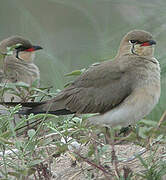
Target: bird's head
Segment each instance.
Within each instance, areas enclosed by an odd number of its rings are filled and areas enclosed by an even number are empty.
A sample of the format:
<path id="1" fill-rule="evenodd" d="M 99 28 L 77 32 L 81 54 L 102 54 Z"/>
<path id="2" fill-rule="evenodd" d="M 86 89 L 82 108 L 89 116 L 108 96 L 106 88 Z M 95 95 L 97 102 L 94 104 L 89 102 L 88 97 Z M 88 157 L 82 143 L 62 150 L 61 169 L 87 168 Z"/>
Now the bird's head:
<path id="1" fill-rule="evenodd" d="M 19 36 L 12 36 L 8 38 L 2 41 L 1 40 L 0 47 L 0 52 L 5 54 L 7 51 L 7 47 L 11 47 L 17 45 L 13 51 L 13 54 L 17 59 L 22 60 L 28 62 L 34 61 L 33 60 L 35 53 L 35 51 L 42 49 L 42 47 L 40 46 L 32 45 L 30 41 Z"/>
<path id="2" fill-rule="evenodd" d="M 125 35 L 121 42 L 119 50 L 118 55 L 123 55 L 128 54 L 140 56 L 145 56 L 152 57 L 154 53 L 154 45 L 157 43 L 152 39 L 152 35 L 148 32 L 141 30 L 135 30 L 131 31 Z"/>

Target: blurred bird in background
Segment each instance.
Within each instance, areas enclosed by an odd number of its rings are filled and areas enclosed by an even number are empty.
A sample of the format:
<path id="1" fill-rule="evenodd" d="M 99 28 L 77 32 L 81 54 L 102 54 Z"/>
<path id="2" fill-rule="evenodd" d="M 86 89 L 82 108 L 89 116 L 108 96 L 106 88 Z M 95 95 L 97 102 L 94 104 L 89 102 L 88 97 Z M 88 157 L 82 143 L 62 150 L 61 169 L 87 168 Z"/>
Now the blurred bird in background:
<path id="1" fill-rule="evenodd" d="M 38 85 L 39 87 L 40 73 L 39 68 L 34 64 L 35 52 L 36 51 L 42 49 L 42 47 L 38 46 L 32 45 L 30 41 L 20 36 L 12 36 L 6 39 L 5 39 L 0 42 L 0 53 L 4 55 L 4 58 L 1 59 L 0 66 L 0 83 L 4 83 L 4 87 L 6 83 L 14 83 L 23 82 L 31 86 L 34 81 L 38 81 Z M 17 102 L 22 100 L 20 98 L 13 95 L 8 94 L 10 93 L 5 93 L 4 96 L 4 101 L 10 101 L 12 97 L 12 101 Z M 8 48 L 14 46 L 15 46 L 11 55 L 6 55 Z"/>

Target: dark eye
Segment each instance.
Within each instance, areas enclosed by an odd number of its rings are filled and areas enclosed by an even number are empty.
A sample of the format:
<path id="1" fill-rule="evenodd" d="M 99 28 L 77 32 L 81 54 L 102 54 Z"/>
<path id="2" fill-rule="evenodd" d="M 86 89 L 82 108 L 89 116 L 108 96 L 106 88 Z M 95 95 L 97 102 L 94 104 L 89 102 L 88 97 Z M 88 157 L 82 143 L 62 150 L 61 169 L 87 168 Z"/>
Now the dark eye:
<path id="1" fill-rule="evenodd" d="M 133 44 L 142 44 L 142 42 L 138 40 L 130 40 L 129 42 Z"/>
<path id="2" fill-rule="evenodd" d="M 138 40 L 130 40 L 129 42 L 133 44 L 138 42 L 136 41 Z"/>

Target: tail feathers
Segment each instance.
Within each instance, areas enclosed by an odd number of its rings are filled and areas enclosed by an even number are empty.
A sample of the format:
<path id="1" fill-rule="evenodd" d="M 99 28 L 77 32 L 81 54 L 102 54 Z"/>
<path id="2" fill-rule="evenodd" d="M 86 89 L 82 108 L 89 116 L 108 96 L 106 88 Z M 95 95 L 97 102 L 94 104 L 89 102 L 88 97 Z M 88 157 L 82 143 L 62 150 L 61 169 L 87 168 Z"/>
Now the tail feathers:
<path id="1" fill-rule="evenodd" d="M 32 113 L 36 115 L 37 114 L 47 114 L 45 113 L 49 114 L 53 114 L 58 116 L 61 115 L 66 115 L 73 114 L 76 112 L 71 112 L 71 111 L 66 109 L 62 109 L 54 111 L 46 111 L 40 110 L 42 111 L 38 110 L 35 110 L 35 108 L 33 109 L 34 108 L 26 110 L 22 110 L 18 113 L 21 114 L 28 115 Z"/>
<path id="2" fill-rule="evenodd" d="M 14 106 L 18 105 L 19 104 L 23 106 L 24 107 L 36 107 L 36 106 L 44 104 L 46 102 L 0 102 L 1 105 Z"/>
<path id="3" fill-rule="evenodd" d="M 76 112 L 71 112 L 70 110 L 64 109 L 60 109 L 53 111 L 48 111 L 50 110 L 46 108 L 46 109 L 41 106 L 39 106 L 45 104 L 45 102 L 24 102 L 26 103 L 22 102 L 24 103 L 20 102 L 3 102 L 1 103 L 0 101 L 0 104 L 10 106 L 15 106 L 19 104 L 22 105 L 23 108 L 18 112 L 18 114 L 27 115 L 28 115 L 32 113 L 36 115 L 37 114 L 45 114 L 45 113 L 49 114 L 53 114 L 58 116 L 60 115 L 64 115 L 73 114 Z"/>

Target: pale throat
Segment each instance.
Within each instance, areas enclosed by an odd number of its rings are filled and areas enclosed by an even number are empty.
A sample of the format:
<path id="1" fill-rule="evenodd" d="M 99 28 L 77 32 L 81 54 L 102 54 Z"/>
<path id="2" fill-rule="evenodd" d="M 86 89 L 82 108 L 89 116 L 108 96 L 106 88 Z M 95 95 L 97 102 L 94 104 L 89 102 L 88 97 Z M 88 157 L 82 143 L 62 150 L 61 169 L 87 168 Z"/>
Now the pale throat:
<path id="1" fill-rule="evenodd" d="M 19 52 L 19 58 L 27 62 L 32 62 L 33 61 L 35 57 L 35 53 L 33 52 L 29 52 L 21 51 L 23 52 Z"/>
<path id="2" fill-rule="evenodd" d="M 130 53 L 132 54 L 135 53 L 136 55 L 143 56 L 149 56 L 153 57 L 154 53 L 154 47 L 152 46 L 140 46 L 140 44 L 137 45 L 136 43 L 135 45 L 131 45 L 130 49 Z"/>

